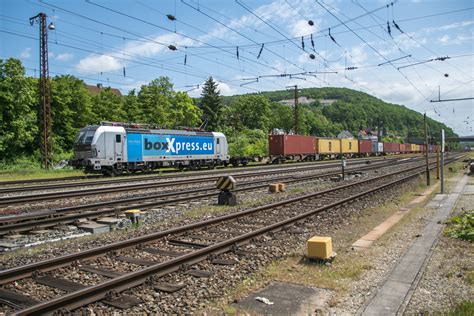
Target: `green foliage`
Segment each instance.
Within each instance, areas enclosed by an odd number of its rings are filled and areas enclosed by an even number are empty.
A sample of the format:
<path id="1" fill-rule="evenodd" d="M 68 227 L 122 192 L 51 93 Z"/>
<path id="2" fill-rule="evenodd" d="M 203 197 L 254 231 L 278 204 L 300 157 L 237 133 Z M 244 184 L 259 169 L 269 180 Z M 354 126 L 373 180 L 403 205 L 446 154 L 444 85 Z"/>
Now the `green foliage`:
<path id="1" fill-rule="evenodd" d="M 271 117 L 271 110 L 270 103 L 267 98 L 259 95 L 242 95 L 233 100 L 232 102 L 224 107 L 222 111 L 222 124 L 225 126 L 232 126 L 234 130 L 251 129 L 258 129 L 263 131 L 267 131 L 270 129 Z"/>
<path id="2" fill-rule="evenodd" d="M 226 97 L 221 97 L 216 83 L 211 76 L 204 84 L 202 96 L 199 100 L 193 100 L 186 93 L 174 91 L 172 81 L 166 77 L 160 77 L 143 86 L 138 90 L 132 90 L 125 96 L 118 96 L 109 88 L 101 89 L 98 94 L 91 95 L 83 81 L 73 76 L 56 76 L 51 81 L 51 94 L 53 149 L 53 160 L 57 161 L 71 156 L 75 135 L 80 128 L 103 121 L 124 121 L 155 124 L 164 128 L 174 128 L 180 126 L 198 127 L 203 119 L 207 120 L 207 130 L 224 132 L 228 138 L 231 155 L 240 156 L 263 155 L 267 154 L 267 133 L 276 128 L 290 134 L 294 128 L 294 107 L 275 102 L 293 98 L 293 92 L 285 90 Z M 423 134 L 422 115 L 403 106 L 387 103 L 365 93 L 344 88 L 302 88 L 300 95 L 316 100 L 310 104 L 299 104 L 299 134 L 323 136 L 335 136 L 345 128 L 355 134 L 361 128 L 384 129 L 384 141 L 402 141 L 408 136 L 419 137 Z M 0 60 L 0 163 L 13 164 L 15 160 L 24 159 L 37 161 L 39 157 L 38 140 L 38 79 L 25 76 L 25 71 L 19 60 L 11 58 L 6 60 Z M 441 129 L 445 129 L 447 137 L 456 136 L 452 130 L 441 123 L 428 119 L 429 131 L 437 135 Z M 319 99 L 333 99 L 337 101 L 327 106 L 320 105 Z"/>
<path id="3" fill-rule="evenodd" d="M 200 110 L 201 108 L 203 117 L 203 121 L 207 121 L 207 130 L 211 131 L 215 131 L 220 126 L 221 120 L 222 104 L 220 95 L 220 91 L 218 89 L 218 85 L 211 76 L 204 84 L 199 104 Z"/>
<path id="4" fill-rule="evenodd" d="M 271 102 L 271 114 L 270 125 L 271 129 L 282 129 L 285 133 L 289 133 L 293 129 L 294 125 L 294 116 L 293 109 L 285 105 L 275 102 Z"/>
<path id="5" fill-rule="evenodd" d="M 152 81 L 147 85 L 142 86 L 136 100 L 134 98 L 134 91 L 126 97 L 127 107 L 128 113 L 127 117 L 131 121 L 156 124 L 164 128 L 172 128 L 178 126 L 196 126 L 200 124 L 201 111 L 194 103 L 192 99 L 185 93 L 181 92 L 174 92 L 172 83 L 168 77 L 161 77 Z"/>
<path id="6" fill-rule="evenodd" d="M 169 127 L 168 126 L 171 104 L 170 98 L 172 97 L 172 84 L 168 77 L 160 77 L 160 78 L 153 80 L 147 85 L 142 86 L 140 91 L 138 94 L 138 101 L 141 105 L 141 109 L 136 117 L 136 121 L 143 123 L 150 123 L 165 127 Z"/>
<path id="7" fill-rule="evenodd" d="M 123 106 L 123 102 L 124 98 L 113 93 L 110 87 L 102 89 L 96 96 L 95 94 L 92 99 L 94 114 L 101 121 L 113 121 L 118 122 L 125 121 L 127 116 L 124 110 Z"/>
<path id="8" fill-rule="evenodd" d="M 229 134 L 228 138 L 229 144 L 229 155 L 234 156 L 265 156 L 267 153 L 268 142 L 267 137 L 267 133 L 261 130 L 257 129 L 249 130 L 251 129 L 245 129 L 235 134 Z"/>
<path id="9" fill-rule="evenodd" d="M 419 113 L 400 105 L 387 103 L 377 98 L 362 92 L 345 88 L 307 88 L 301 90 L 300 95 L 317 101 L 307 105 L 300 104 L 301 130 L 303 134 L 327 136 L 334 136 L 344 129 L 356 134 L 360 128 L 384 129 L 384 136 L 391 136 L 405 138 L 409 136 L 420 137 L 424 134 L 423 127 L 423 116 Z M 278 126 L 274 124 L 275 120 L 272 120 L 272 128 L 280 128 L 286 131 L 289 126 L 291 130 L 294 125 L 293 120 L 292 107 L 286 106 L 289 110 L 282 110 L 281 106 L 272 106 L 272 115 L 278 116 L 277 111 L 288 115 L 283 122 L 277 120 Z M 264 92 L 258 94 L 266 97 L 272 102 L 294 99 L 293 91 L 285 90 Z M 457 136 L 452 129 L 441 123 L 428 118 L 427 122 L 430 133 L 439 136 L 441 129 L 445 129 L 446 137 Z M 330 105 L 324 106 L 320 105 L 320 99 L 332 99 L 337 101 Z M 224 103 L 228 104 L 233 102 L 238 96 L 224 97 Z"/>
<path id="10" fill-rule="evenodd" d="M 169 127 L 184 126 L 199 126 L 201 122 L 202 111 L 196 106 L 191 98 L 184 92 L 176 92 L 171 100 L 171 106 Z"/>
<path id="11" fill-rule="evenodd" d="M 82 80 L 70 75 L 54 77 L 51 81 L 52 132 L 53 138 L 53 160 L 57 161 L 71 157 L 75 136 L 80 128 L 103 121 L 130 121 L 156 124 L 164 128 L 173 128 L 179 126 L 187 126 L 194 127 L 200 125 L 202 113 L 186 93 L 174 91 L 170 79 L 166 77 L 160 77 L 141 87 L 139 93 L 132 89 L 127 96 L 118 96 L 109 88 L 102 89 L 96 94 L 91 94 Z M 6 168 L 5 163 L 12 165 L 23 165 L 22 161 L 25 159 L 34 165 L 31 161 L 39 161 L 38 134 L 38 80 L 25 76 L 24 68 L 19 60 L 11 59 L 0 61 L 0 168 Z"/>
<path id="12" fill-rule="evenodd" d="M 66 75 L 53 78 L 51 85 L 52 132 L 53 138 L 53 152 L 55 161 L 59 160 L 58 154 L 71 151 L 73 147 L 73 141 L 79 129 L 96 121 L 98 116 L 95 111 L 92 111 L 92 106 L 91 97 L 83 81 L 73 76 Z"/>
<path id="13" fill-rule="evenodd" d="M 37 125 L 37 109 L 38 105 L 37 98 L 38 83 L 35 79 L 24 77 L 25 71 L 19 60 L 14 59 L 0 60 L 0 161 L 12 161 L 19 155 L 33 155 L 36 149 L 35 142 L 38 130 Z"/>
<path id="14" fill-rule="evenodd" d="M 464 300 L 456 305 L 453 309 L 446 313 L 438 313 L 447 316 L 462 316 L 473 315 L 474 313 L 474 304 L 472 301 L 468 301 Z"/>
<path id="15" fill-rule="evenodd" d="M 459 216 L 456 216 L 450 219 L 447 223 L 447 227 L 445 231 L 445 234 L 450 237 L 466 240 L 474 243 L 474 210 L 469 210 Z"/>

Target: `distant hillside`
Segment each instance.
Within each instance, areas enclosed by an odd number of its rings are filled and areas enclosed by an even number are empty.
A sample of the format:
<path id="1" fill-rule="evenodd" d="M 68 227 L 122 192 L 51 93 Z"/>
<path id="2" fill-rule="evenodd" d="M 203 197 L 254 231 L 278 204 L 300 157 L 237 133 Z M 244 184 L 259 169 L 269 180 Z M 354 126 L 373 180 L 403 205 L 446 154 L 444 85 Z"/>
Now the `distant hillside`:
<path id="1" fill-rule="evenodd" d="M 314 115 L 324 116 L 320 119 L 327 119 L 331 128 L 326 128 L 315 131 L 322 136 L 335 136 L 337 132 L 343 129 L 348 130 L 355 135 L 361 129 L 369 128 L 375 130 L 380 130 L 384 132 L 383 136 L 408 137 L 423 137 L 423 115 L 402 105 L 388 103 L 366 93 L 346 88 L 308 88 L 300 90 L 299 96 L 316 100 L 310 104 L 301 105 L 303 111 L 309 111 Z M 267 97 L 270 101 L 275 102 L 292 99 L 294 95 L 293 91 L 289 90 L 261 92 L 260 95 Z M 441 123 L 428 118 L 429 133 L 439 136 L 440 130 L 444 128 L 447 136 L 457 136 L 452 129 Z M 236 96 L 224 97 L 224 103 L 229 104 Z"/>

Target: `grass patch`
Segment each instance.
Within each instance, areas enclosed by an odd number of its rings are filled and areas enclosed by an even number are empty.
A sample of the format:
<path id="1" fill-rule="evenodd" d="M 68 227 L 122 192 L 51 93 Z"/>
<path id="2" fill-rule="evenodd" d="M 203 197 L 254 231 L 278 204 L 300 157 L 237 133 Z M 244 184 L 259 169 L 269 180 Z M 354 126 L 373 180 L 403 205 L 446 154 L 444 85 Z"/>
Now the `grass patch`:
<path id="1" fill-rule="evenodd" d="M 474 285 L 474 270 L 470 270 L 466 272 L 466 280 L 469 285 Z"/>
<path id="2" fill-rule="evenodd" d="M 74 176 L 84 176 L 85 174 L 80 170 L 73 169 L 69 167 L 63 169 L 53 170 L 46 170 L 42 169 L 40 162 L 35 160 L 25 159 L 19 159 L 13 163 L 4 163 L 0 162 L 0 178 L 5 181 L 18 180 L 24 180 L 40 178 L 42 179 L 47 178 L 52 178 Z"/>
<path id="3" fill-rule="evenodd" d="M 471 301 L 462 301 L 453 308 L 453 309 L 446 313 L 439 313 L 439 315 L 454 316 L 463 316 L 474 315 L 474 303 Z"/>
<path id="4" fill-rule="evenodd" d="M 468 210 L 458 216 L 453 217 L 446 222 L 447 226 L 445 230 L 445 235 L 454 238 L 465 240 L 470 242 L 474 242 L 474 210 Z"/>

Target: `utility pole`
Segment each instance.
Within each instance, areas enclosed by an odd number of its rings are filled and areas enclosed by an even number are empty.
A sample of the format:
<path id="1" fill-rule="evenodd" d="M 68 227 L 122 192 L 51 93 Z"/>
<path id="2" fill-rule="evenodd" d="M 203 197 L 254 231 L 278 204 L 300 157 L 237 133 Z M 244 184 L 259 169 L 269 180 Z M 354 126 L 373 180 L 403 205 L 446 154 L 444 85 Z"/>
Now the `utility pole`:
<path id="1" fill-rule="evenodd" d="M 294 87 L 294 111 L 295 111 L 294 115 L 295 125 L 294 130 L 295 128 L 295 134 L 299 134 L 298 125 L 299 119 L 298 102 L 298 89 L 296 84 Z"/>
<path id="2" fill-rule="evenodd" d="M 429 157 L 428 153 L 429 151 L 428 139 L 427 124 L 427 120 L 426 113 L 425 111 L 424 118 L 424 125 L 425 151 L 426 169 L 426 180 L 427 186 L 430 186 L 430 176 L 429 161 Z"/>
<path id="3" fill-rule="evenodd" d="M 40 129 L 40 135 L 39 140 L 43 162 L 43 166 L 45 169 L 49 169 L 51 165 L 51 154 L 52 150 L 51 137 L 51 122 L 50 89 L 49 74 L 48 51 L 48 38 L 47 29 L 54 30 L 55 26 L 52 22 L 47 28 L 47 16 L 44 12 L 39 14 L 29 19 L 31 25 L 37 22 L 40 26 L 39 34 L 40 44 L 40 68 L 39 91 L 39 113 L 38 117 Z"/>
<path id="4" fill-rule="evenodd" d="M 445 140 L 445 136 L 444 129 L 442 129 L 441 132 L 441 194 L 445 193 L 444 192 L 444 164 Z"/>
<path id="5" fill-rule="evenodd" d="M 297 134 L 298 134 L 299 130 L 298 131 L 299 122 L 299 118 L 298 99 L 298 86 L 296 85 L 292 86 L 288 86 L 285 88 L 294 88 L 294 133 Z"/>
<path id="6" fill-rule="evenodd" d="M 440 177 L 440 150 L 439 145 L 437 145 L 436 148 L 437 165 L 437 178 L 439 181 Z M 440 143 L 436 143 L 438 144 Z"/>

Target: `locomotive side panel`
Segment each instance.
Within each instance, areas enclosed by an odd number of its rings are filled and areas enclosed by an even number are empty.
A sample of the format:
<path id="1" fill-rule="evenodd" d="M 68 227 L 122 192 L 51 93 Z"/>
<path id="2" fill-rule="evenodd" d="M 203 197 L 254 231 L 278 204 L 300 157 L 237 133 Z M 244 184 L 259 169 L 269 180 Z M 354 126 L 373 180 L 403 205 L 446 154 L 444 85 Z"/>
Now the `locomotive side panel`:
<path id="1" fill-rule="evenodd" d="M 129 146 L 128 151 L 129 161 L 152 161 L 194 159 L 211 159 L 215 158 L 215 149 L 214 138 L 211 136 L 193 136 L 175 135 L 141 134 L 130 133 L 128 138 Z"/>

